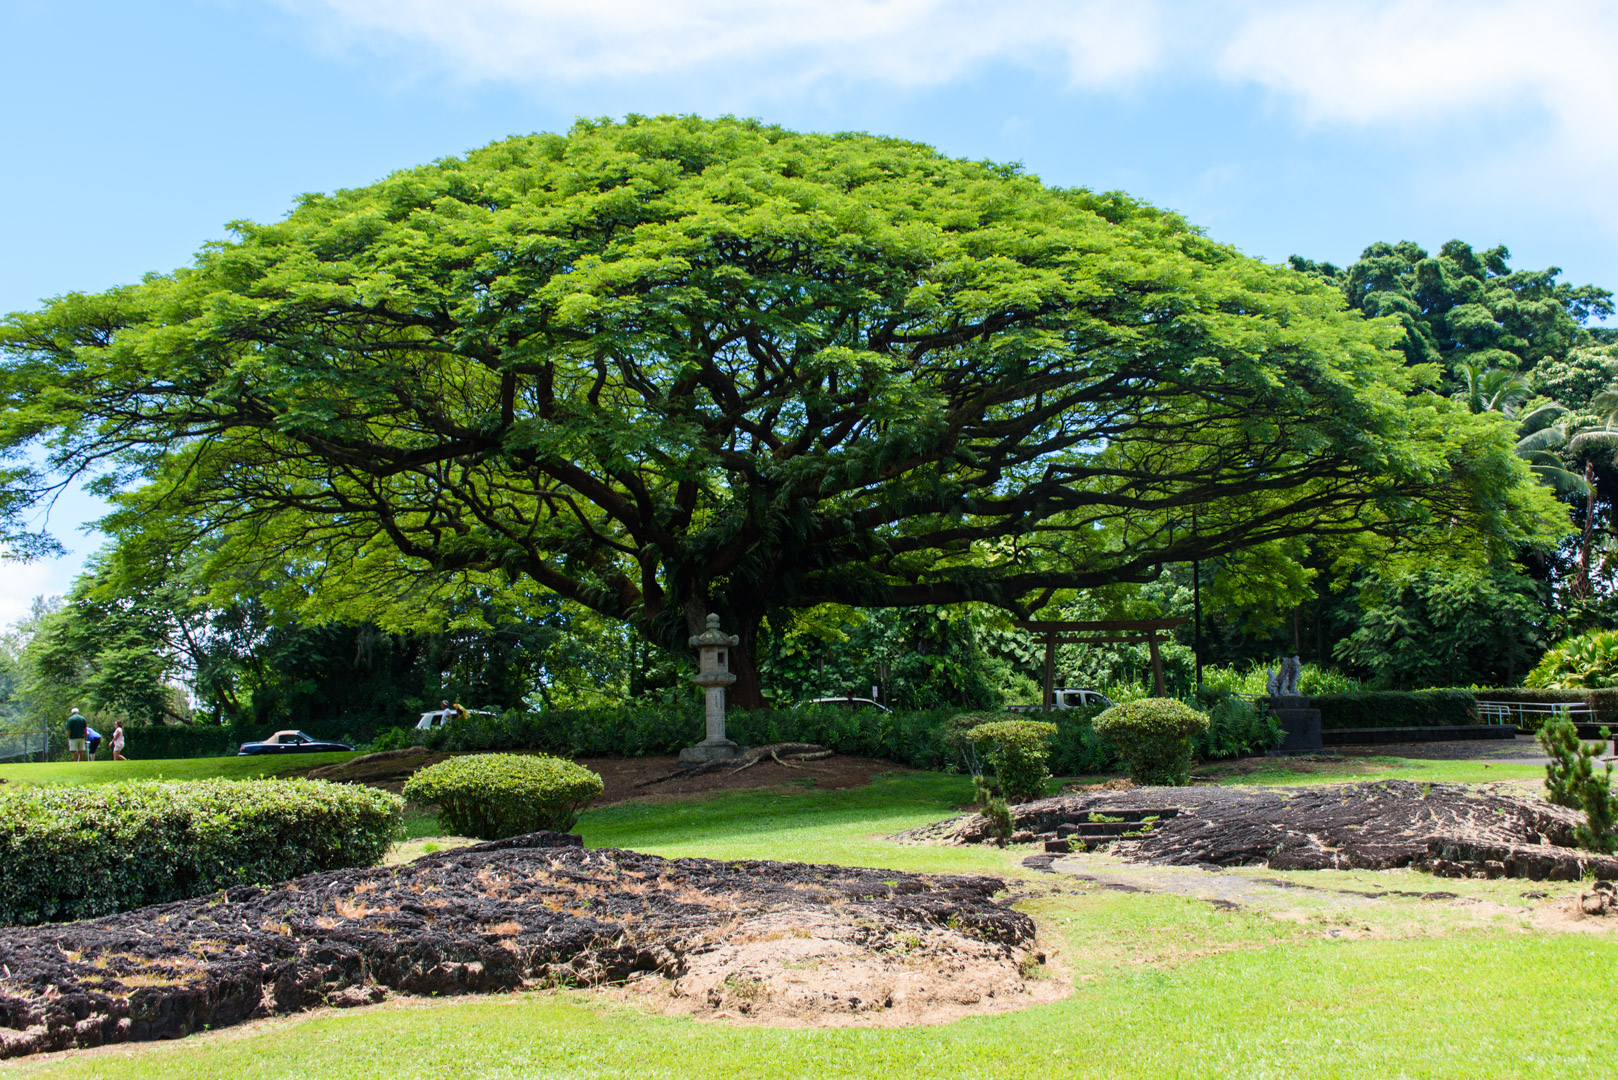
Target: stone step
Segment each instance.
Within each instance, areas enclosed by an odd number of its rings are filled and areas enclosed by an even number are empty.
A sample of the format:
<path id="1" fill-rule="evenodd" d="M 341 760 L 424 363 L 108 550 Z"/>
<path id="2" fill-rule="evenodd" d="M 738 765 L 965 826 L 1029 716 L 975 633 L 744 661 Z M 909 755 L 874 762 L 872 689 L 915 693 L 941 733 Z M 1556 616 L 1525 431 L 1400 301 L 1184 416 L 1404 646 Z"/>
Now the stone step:
<path id="1" fill-rule="evenodd" d="M 1095 810 L 1081 812 L 1071 815 L 1067 819 L 1070 824 L 1089 823 L 1091 813 L 1123 822 L 1139 822 L 1148 817 L 1154 817 L 1164 821 L 1177 817 L 1180 812 L 1178 808 L 1141 808 L 1137 809 Z"/>
<path id="2" fill-rule="evenodd" d="M 1056 829 L 1058 838 L 1094 839 L 1111 838 L 1139 831 L 1148 824 L 1157 824 L 1137 821 L 1129 822 L 1120 822 L 1063 824 Z"/>

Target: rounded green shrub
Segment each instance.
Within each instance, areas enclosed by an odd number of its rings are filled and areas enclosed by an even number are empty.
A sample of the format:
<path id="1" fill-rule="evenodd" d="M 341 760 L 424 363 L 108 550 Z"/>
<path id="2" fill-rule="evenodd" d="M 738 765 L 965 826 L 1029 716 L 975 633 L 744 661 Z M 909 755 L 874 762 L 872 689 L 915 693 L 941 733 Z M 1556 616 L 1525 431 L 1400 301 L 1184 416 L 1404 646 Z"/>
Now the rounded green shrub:
<path id="1" fill-rule="evenodd" d="M 1047 766 L 1050 739 L 1058 732 L 1055 724 L 1039 721 L 1015 720 L 999 720 L 974 726 L 968 733 L 969 740 L 979 748 L 998 780 L 1002 798 L 1008 801 L 1024 801 L 1042 796 L 1050 776 Z"/>
<path id="2" fill-rule="evenodd" d="M 1540 662 L 1523 682 L 1526 687 L 1546 689 L 1601 689 L 1618 687 L 1618 629 L 1591 632 L 1564 640 L 1545 653 Z"/>
<path id="3" fill-rule="evenodd" d="M 1133 781 L 1145 785 L 1178 785 L 1188 783 L 1195 739 L 1208 731 L 1209 718 L 1176 699 L 1150 698 L 1118 704 L 1104 711 L 1095 721 L 1096 730 L 1118 746 Z"/>
<path id="4" fill-rule="evenodd" d="M 405 799 L 438 807 L 441 827 L 454 834 L 493 840 L 545 830 L 565 832 L 576 822 L 579 812 L 604 791 L 600 776 L 564 759 L 543 755 L 488 754 L 453 758 L 420 770 L 407 781 L 403 789 Z"/>
<path id="5" fill-rule="evenodd" d="M 274 884 L 312 872 L 376 864 L 387 851 L 397 831 L 404 802 L 396 795 L 367 787 L 302 780 L 211 780 L 195 782 L 137 782 L 90 786 L 0 786 L 0 924 L 27 924 L 94 917 L 147 905 L 201 896 L 230 886 Z"/>

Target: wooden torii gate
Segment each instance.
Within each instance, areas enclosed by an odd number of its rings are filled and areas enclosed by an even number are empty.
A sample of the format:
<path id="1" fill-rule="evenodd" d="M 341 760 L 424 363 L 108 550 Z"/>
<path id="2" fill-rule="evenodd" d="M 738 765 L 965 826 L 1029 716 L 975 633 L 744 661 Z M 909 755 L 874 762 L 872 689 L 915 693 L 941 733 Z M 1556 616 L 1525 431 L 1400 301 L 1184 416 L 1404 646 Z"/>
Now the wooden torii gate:
<path id="1" fill-rule="evenodd" d="M 1152 620 L 1028 621 L 1016 621 L 1015 625 L 1039 636 L 1035 639 L 1044 645 L 1044 690 L 1043 707 L 1048 711 L 1055 706 L 1055 646 L 1063 644 L 1137 643 L 1144 641 L 1148 644 L 1153 671 L 1155 697 L 1167 697 L 1159 648 L 1159 635 L 1189 622 L 1187 616 Z M 1072 636 L 1076 634 L 1097 635 L 1080 637 Z"/>

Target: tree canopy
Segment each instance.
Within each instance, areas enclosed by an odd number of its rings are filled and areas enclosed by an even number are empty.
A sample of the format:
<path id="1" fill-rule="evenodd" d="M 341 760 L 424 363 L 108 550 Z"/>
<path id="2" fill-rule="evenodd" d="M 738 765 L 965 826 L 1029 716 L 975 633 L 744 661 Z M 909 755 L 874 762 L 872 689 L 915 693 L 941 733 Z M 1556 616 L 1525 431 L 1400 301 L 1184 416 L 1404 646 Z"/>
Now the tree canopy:
<path id="1" fill-rule="evenodd" d="M 712 609 L 744 637 L 738 700 L 757 703 L 748 647 L 767 610 L 822 605 L 917 606 L 974 600 L 1028 613 L 1062 590 L 1150 579 L 1165 565 L 1305 535 L 1326 539 L 1365 533 L 1447 544 L 1542 537 L 1556 515 L 1513 454 L 1510 424 L 1421 391 L 1434 374 L 1402 362 L 1399 327 L 1351 312 L 1328 282 L 1244 257 L 1172 215 L 1121 195 L 1048 187 L 1014 167 L 950 159 L 918 144 L 871 136 L 800 134 L 748 121 L 634 117 L 506 141 L 333 195 L 307 195 L 277 224 L 241 223 L 188 267 L 96 295 L 69 294 L 2 324 L 0 444 L 12 454 L 0 499 L 14 551 L 34 543 L 24 513 L 65 478 L 95 475 L 117 504 L 106 528 L 176 548 L 206 537 L 216 565 L 274 565 L 360 603 L 403 594 L 424 575 L 523 578 L 674 645 Z"/>
<path id="2" fill-rule="evenodd" d="M 1339 283 L 1352 307 L 1372 317 L 1392 317 L 1406 329 L 1400 346 L 1411 364 L 1433 363 L 1458 376 L 1466 366 L 1481 374 L 1492 367 L 1525 374 L 1547 358 L 1562 361 L 1575 345 L 1593 340 L 1583 324 L 1592 317 L 1613 314 L 1613 297 L 1610 291 L 1591 285 L 1575 286 L 1558 280 L 1561 269 L 1515 270 L 1509 266 L 1510 252 L 1503 244 L 1480 252 L 1461 240 L 1450 240 L 1435 256 L 1411 241 L 1372 243 L 1347 270 L 1293 256 L 1293 267 Z"/>

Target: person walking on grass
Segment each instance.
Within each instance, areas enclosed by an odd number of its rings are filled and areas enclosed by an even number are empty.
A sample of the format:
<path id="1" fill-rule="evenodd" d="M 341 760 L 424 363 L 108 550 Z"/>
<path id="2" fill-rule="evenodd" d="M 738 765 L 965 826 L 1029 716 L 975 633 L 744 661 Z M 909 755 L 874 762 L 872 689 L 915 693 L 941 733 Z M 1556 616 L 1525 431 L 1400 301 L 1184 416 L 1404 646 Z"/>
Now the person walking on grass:
<path id="1" fill-rule="evenodd" d="M 88 723 L 77 707 L 72 707 L 67 722 L 68 747 L 73 760 L 79 762 L 88 760 L 87 749 L 87 735 Z"/>
<path id="2" fill-rule="evenodd" d="M 121 722 L 119 719 L 115 724 L 111 739 L 111 748 L 114 761 L 127 761 L 122 752 L 125 744 L 125 738 Z"/>

